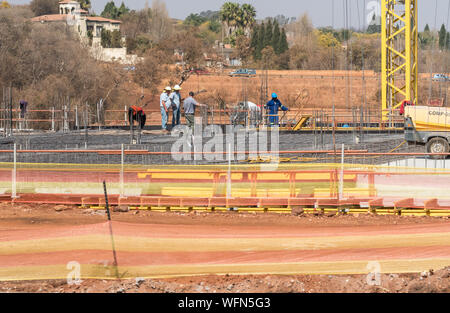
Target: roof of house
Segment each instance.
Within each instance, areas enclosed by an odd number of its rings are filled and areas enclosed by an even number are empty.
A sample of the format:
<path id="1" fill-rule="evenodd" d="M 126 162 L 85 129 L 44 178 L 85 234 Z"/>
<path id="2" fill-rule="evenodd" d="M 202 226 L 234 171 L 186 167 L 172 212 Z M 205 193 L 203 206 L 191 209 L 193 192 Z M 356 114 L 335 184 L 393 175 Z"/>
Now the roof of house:
<path id="1" fill-rule="evenodd" d="M 49 15 L 45 15 L 34 17 L 31 20 L 31 21 L 36 22 L 43 22 L 62 21 L 66 21 L 68 17 L 68 15 L 66 14 L 53 14 Z"/>
<path id="2" fill-rule="evenodd" d="M 98 22 L 107 22 L 115 24 L 119 23 L 123 23 L 121 21 L 117 20 L 109 19 L 97 16 L 93 17 L 94 16 L 89 16 L 85 18 L 87 19 L 85 20 L 89 21 Z"/>
<path id="3" fill-rule="evenodd" d="M 58 2 L 60 3 L 58 4 L 63 4 L 74 3 L 78 3 L 78 1 L 72 0 L 63 0 Z"/>
<path id="4" fill-rule="evenodd" d="M 53 14 L 49 15 L 44 15 L 35 17 L 31 19 L 31 21 L 36 22 L 45 22 L 62 21 L 66 21 L 72 17 L 72 19 L 75 19 L 75 15 L 63 14 Z M 109 19 L 101 17 L 97 17 L 87 16 L 86 19 L 87 21 L 96 22 L 105 22 L 114 24 L 118 24 L 122 23 L 121 21 Z"/>

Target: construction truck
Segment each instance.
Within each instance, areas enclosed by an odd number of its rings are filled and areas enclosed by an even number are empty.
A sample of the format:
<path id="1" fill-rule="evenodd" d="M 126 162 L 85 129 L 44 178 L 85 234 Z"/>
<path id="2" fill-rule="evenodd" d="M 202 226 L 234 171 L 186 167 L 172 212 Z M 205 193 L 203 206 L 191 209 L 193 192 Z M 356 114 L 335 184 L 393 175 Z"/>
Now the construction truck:
<path id="1" fill-rule="evenodd" d="M 450 108 L 443 107 L 421 106 L 407 106 L 404 108 L 405 124 L 405 140 L 409 143 L 421 144 L 425 145 L 427 153 L 450 153 Z M 446 158 L 446 155 L 434 155 L 433 159 L 441 159 Z"/>

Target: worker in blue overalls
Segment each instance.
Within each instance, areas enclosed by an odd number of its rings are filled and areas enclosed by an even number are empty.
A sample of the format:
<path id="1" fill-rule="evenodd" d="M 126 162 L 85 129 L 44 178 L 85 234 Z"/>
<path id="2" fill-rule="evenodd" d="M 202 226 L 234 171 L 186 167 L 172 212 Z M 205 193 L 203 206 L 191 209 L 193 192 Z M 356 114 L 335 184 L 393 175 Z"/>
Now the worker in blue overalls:
<path id="1" fill-rule="evenodd" d="M 270 125 L 279 125 L 279 122 L 278 111 L 280 107 L 282 111 L 286 111 L 290 110 L 287 107 L 283 106 L 278 97 L 276 93 L 273 93 L 272 96 L 272 100 L 271 100 L 265 105 L 265 109 L 268 110 L 269 120 Z"/>

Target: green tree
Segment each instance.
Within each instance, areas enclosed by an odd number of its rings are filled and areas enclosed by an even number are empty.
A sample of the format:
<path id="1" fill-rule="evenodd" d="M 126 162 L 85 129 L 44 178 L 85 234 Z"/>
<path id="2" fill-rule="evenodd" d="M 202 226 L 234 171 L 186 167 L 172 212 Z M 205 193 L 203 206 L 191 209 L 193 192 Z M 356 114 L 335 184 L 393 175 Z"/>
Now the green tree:
<path id="1" fill-rule="evenodd" d="M 104 48 L 111 48 L 112 46 L 112 35 L 111 31 L 104 29 L 102 29 L 101 36 L 101 46 Z"/>
<path id="2" fill-rule="evenodd" d="M 248 4 L 243 4 L 241 7 L 240 14 L 242 15 L 241 22 L 241 26 L 245 29 L 247 29 L 253 26 L 255 22 L 256 12 L 255 8 L 252 5 Z"/>
<path id="3" fill-rule="evenodd" d="M 121 5 L 118 10 L 119 12 L 119 17 L 123 16 L 124 15 L 130 11 L 130 9 L 129 8 L 125 6 L 124 2 L 122 1 Z"/>
<path id="4" fill-rule="evenodd" d="M 424 29 L 424 32 L 430 32 L 430 28 L 428 24 L 427 23 Z"/>
<path id="5" fill-rule="evenodd" d="M 232 35 L 238 24 L 237 20 L 240 12 L 240 5 L 237 3 L 227 2 L 222 5 L 222 6 L 220 10 L 220 18 L 222 22 L 226 25 L 227 29 L 227 36 L 228 36 Z"/>
<path id="6" fill-rule="evenodd" d="M 446 49 L 449 50 L 450 50 L 450 32 L 448 32 L 446 38 L 447 36 L 446 41 Z"/>
<path id="7" fill-rule="evenodd" d="M 251 42 L 250 46 L 252 50 L 254 60 L 256 60 L 260 58 L 260 56 L 258 52 L 259 34 L 259 25 L 255 25 L 252 29 L 251 38 Z"/>
<path id="8" fill-rule="evenodd" d="M 125 5 L 123 2 L 119 8 L 115 5 L 114 1 L 111 1 L 106 4 L 104 9 L 102 13 L 101 14 L 102 17 L 113 19 L 117 19 L 129 12 L 129 10 Z"/>
<path id="9" fill-rule="evenodd" d="M 439 32 L 439 48 L 442 50 L 446 48 L 447 36 L 447 32 L 444 24 L 443 23 Z"/>
<path id="10" fill-rule="evenodd" d="M 122 39 L 121 32 L 118 30 L 114 30 L 111 34 L 111 48 L 121 48 L 122 46 Z"/>
<path id="11" fill-rule="evenodd" d="M 210 20 L 210 22 L 208 26 L 208 29 L 213 32 L 215 33 L 219 33 L 221 29 L 221 24 L 216 20 Z"/>
<path id="12" fill-rule="evenodd" d="M 89 0 L 77 0 L 80 4 L 82 9 L 89 10 L 91 7 L 91 1 Z"/>
<path id="13" fill-rule="evenodd" d="M 106 4 L 102 13 L 101 12 L 101 16 L 107 18 L 116 19 L 118 15 L 118 9 L 115 4 L 114 1 L 111 1 L 107 3 Z"/>
<path id="14" fill-rule="evenodd" d="M 279 54 L 282 54 L 288 51 L 289 47 L 288 45 L 286 33 L 284 28 L 283 27 L 280 37 L 279 48 Z"/>
<path id="15" fill-rule="evenodd" d="M 274 23 L 273 28 L 273 32 L 271 46 L 273 47 L 276 54 L 280 54 L 279 45 L 281 32 L 280 34 L 280 28 L 277 20 L 275 20 Z"/>
<path id="16" fill-rule="evenodd" d="M 198 14 L 190 14 L 184 21 L 183 23 L 186 25 L 199 26 L 207 21 L 207 19 L 206 18 L 201 16 Z"/>
<path id="17" fill-rule="evenodd" d="M 256 50 L 257 59 L 258 61 L 261 57 L 261 54 L 263 49 L 264 49 L 265 34 L 265 30 L 266 28 L 264 22 L 259 26 L 258 38 L 257 51 Z"/>
<path id="18" fill-rule="evenodd" d="M 272 21 L 273 20 L 269 19 L 266 26 L 263 47 L 271 46 L 272 42 L 273 32 L 273 26 Z"/>
<path id="19" fill-rule="evenodd" d="M 220 20 L 224 23 L 227 29 L 227 37 L 233 36 L 236 37 L 243 33 L 248 36 L 250 35 L 250 28 L 255 24 L 256 11 L 253 6 L 248 4 L 244 4 L 241 6 L 237 3 L 229 2 L 225 2 L 222 6 L 219 13 Z"/>

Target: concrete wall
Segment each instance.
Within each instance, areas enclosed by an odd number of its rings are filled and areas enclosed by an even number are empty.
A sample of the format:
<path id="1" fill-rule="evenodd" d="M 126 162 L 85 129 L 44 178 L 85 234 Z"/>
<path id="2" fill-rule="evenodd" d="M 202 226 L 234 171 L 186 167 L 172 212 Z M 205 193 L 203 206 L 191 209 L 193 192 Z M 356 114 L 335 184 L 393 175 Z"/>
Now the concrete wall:
<path id="1" fill-rule="evenodd" d="M 117 62 L 121 64 L 135 64 L 141 59 L 136 55 L 127 55 L 127 51 L 125 47 L 123 48 L 104 48 L 98 45 L 92 47 L 91 50 L 92 55 L 98 60 L 106 62 Z"/>

